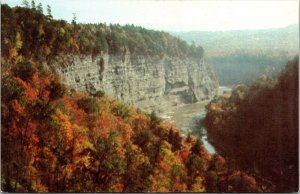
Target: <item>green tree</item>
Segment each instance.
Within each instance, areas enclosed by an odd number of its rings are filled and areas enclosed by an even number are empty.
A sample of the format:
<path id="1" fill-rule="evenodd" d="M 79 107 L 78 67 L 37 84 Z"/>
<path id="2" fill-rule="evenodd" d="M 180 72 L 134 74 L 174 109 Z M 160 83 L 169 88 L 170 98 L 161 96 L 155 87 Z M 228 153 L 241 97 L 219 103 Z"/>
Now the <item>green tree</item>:
<path id="1" fill-rule="evenodd" d="M 73 14 L 72 25 L 75 26 L 76 26 L 77 22 L 77 20 L 76 13 L 71 13 Z"/>
<path id="2" fill-rule="evenodd" d="M 100 185 L 101 191 L 114 191 L 113 186 L 115 184 L 119 182 L 121 177 L 124 173 L 126 169 L 125 170 L 125 165 L 126 165 L 124 160 L 121 156 L 118 150 L 120 146 L 116 138 L 117 138 L 118 134 L 111 132 L 108 138 L 102 138 L 98 139 L 96 145 L 95 145 L 97 157 L 97 160 L 100 161 L 97 171 L 97 177 L 95 177 L 95 181 L 97 181 Z"/>
<path id="3" fill-rule="evenodd" d="M 180 136 L 179 132 L 175 132 L 171 129 L 170 128 L 168 136 L 168 140 L 172 145 L 172 151 L 176 151 L 181 149 L 182 145 L 182 140 L 184 139 Z"/>
<path id="4" fill-rule="evenodd" d="M 53 18 L 50 5 L 47 5 L 47 16 L 49 20 L 52 20 Z"/>
<path id="5" fill-rule="evenodd" d="M 31 7 L 32 9 L 36 9 L 35 1 L 33 0 L 31 2 Z"/>
<path id="6" fill-rule="evenodd" d="M 37 10 L 38 12 L 43 14 L 43 8 L 42 3 L 39 3 L 37 7 Z"/>
<path id="7" fill-rule="evenodd" d="M 18 65 L 13 66 L 12 71 L 14 76 L 19 77 L 23 80 L 27 82 L 30 81 L 30 80 L 35 73 L 37 72 L 37 68 L 36 68 L 34 63 L 31 62 L 26 60 L 26 61 L 16 64 Z"/>
<path id="8" fill-rule="evenodd" d="M 125 151 L 126 163 L 126 170 L 123 177 L 123 181 L 124 187 L 122 192 L 143 192 L 148 191 L 151 187 L 151 181 L 149 178 L 151 174 L 151 165 L 147 156 L 144 156 L 140 149 L 139 149 L 130 142 L 129 142 L 125 144 L 126 153 Z"/>
<path id="9" fill-rule="evenodd" d="M 195 154 L 191 154 L 187 160 L 185 165 L 186 165 L 187 170 L 187 174 L 190 176 L 191 180 L 192 184 L 198 175 L 203 175 L 205 168 L 204 168 L 205 166 L 204 161 L 200 156 Z"/>
<path id="10" fill-rule="evenodd" d="M 96 99 L 97 98 L 82 98 L 77 101 L 77 103 L 79 108 L 84 110 L 87 113 L 94 113 L 98 111 L 99 111 L 100 108 L 98 103 Z"/>
<path id="11" fill-rule="evenodd" d="M 202 140 L 197 139 L 197 140 L 193 146 L 192 145 L 191 152 L 194 154 L 199 154 L 202 148 L 201 148 L 203 144 L 201 141 Z"/>
<path id="12" fill-rule="evenodd" d="M 29 2 L 27 0 L 23 0 L 22 3 L 22 4 L 25 8 L 29 8 L 30 6 L 29 7 Z"/>
<path id="13" fill-rule="evenodd" d="M 136 133 L 133 138 L 133 142 L 141 147 L 143 151 L 146 151 L 148 149 L 147 146 L 152 140 L 152 135 L 149 131 L 143 130 L 141 131 L 136 132 Z"/>

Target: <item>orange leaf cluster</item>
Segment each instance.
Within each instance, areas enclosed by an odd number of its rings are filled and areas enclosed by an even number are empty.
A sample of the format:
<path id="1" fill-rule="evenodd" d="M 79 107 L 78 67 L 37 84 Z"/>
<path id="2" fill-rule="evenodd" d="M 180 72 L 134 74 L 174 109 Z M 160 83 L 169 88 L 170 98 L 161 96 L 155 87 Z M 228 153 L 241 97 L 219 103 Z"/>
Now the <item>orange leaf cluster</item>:
<path id="1" fill-rule="evenodd" d="M 24 107 L 22 107 L 22 104 L 21 106 L 17 100 L 14 100 L 11 102 L 13 110 L 17 113 L 21 115 L 25 114 L 24 113 Z"/>

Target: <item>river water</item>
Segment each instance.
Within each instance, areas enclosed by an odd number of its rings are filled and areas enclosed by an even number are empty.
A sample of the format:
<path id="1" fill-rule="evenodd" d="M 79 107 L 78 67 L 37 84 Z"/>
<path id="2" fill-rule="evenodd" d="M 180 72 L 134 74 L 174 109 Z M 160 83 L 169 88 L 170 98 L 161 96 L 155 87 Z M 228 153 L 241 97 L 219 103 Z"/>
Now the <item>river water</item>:
<path id="1" fill-rule="evenodd" d="M 206 114 L 205 106 L 210 102 L 208 99 L 207 101 L 203 101 L 191 104 L 188 104 L 180 106 L 173 107 L 167 111 L 159 114 L 159 116 L 170 122 L 174 124 L 182 131 L 185 136 L 190 132 L 190 133 L 195 135 L 201 139 L 205 147 L 210 154 L 215 154 L 216 152 L 215 148 L 209 143 L 207 136 L 207 132 L 205 128 L 201 125 L 202 120 L 205 118 Z M 224 86 L 220 86 L 218 91 L 218 95 L 222 95 L 224 91 L 229 91 L 232 89 Z"/>

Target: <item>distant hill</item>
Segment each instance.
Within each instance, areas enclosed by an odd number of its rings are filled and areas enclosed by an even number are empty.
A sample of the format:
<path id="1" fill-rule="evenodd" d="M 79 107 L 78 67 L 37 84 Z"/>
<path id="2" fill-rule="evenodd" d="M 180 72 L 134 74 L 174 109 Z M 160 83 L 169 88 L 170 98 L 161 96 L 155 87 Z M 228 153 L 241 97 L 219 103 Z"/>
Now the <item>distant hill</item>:
<path id="1" fill-rule="evenodd" d="M 250 82 L 254 80 L 263 73 L 272 74 L 276 73 L 281 65 L 298 53 L 299 41 L 298 33 L 299 35 L 298 25 L 291 25 L 284 28 L 259 30 L 246 30 L 224 31 L 216 31 L 212 32 L 208 31 L 177 32 L 170 33 L 192 43 L 199 44 L 205 49 L 206 62 L 214 68 L 219 78 L 221 84 L 226 85 L 234 85 L 243 82 Z"/>

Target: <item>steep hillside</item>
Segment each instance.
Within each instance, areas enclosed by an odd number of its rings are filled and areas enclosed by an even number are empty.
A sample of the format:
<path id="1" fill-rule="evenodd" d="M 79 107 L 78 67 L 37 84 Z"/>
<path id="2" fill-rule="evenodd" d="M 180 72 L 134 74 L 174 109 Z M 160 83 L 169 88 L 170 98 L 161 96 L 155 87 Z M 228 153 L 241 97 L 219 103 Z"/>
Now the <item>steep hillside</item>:
<path id="1" fill-rule="evenodd" d="M 232 168 L 231 161 L 226 162 L 222 157 L 209 155 L 200 141 L 191 136 L 185 139 L 176 127 L 164 122 L 153 114 L 149 115 L 141 112 L 137 109 L 112 99 L 100 93 L 93 96 L 84 93 L 76 92 L 68 93 L 57 77 L 43 68 L 41 63 L 35 62 L 22 63 L 13 67 L 12 71 L 7 72 L 3 75 L 1 87 L 2 92 L 1 105 L 1 143 L 2 147 L 1 154 L 1 184 L 2 191 L 11 192 L 150 192 L 193 192 L 216 191 L 259 191 L 253 178 L 245 173 Z"/>
<path id="2" fill-rule="evenodd" d="M 208 129 L 208 136 L 220 152 L 224 155 L 235 159 L 238 166 L 254 175 L 266 180 L 266 188 L 272 188 L 276 192 L 294 192 L 298 191 L 298 141 L 299 133 L 298 120 L 299 116 L 298 103 L 298 94 L 299 80 L 298 73 L 299 69 L 298 64 L 298 56 L 284 68 L 278 78 L 274 80 L 264 77 L 250 87 L 243 85 L 238 86 L 232 93 L 226 93 L 220 98 L 213 100 L 207 107 L 208 112 L 206 117 L 205 124 Z"/>
<path id="3" fill-rule="evenodd" d="M 197 44 L 201 44 L 205 49 L 206 62 L 215 70 L 221 84 L 222 85 L 233 85 L 247 82 L 251 82 L 258 78 L 261 74 L 265 73 L 271 75 L 276 74 L 282 66 L 284 64 L 292 57 L 298 53 L 299 42 L 298 31 L 298 25 L 292 25 L 284 28 L 261 30 L 238 30 L 234 31 L 198 32 L 193 32 L 171 33 L 189 42 L 194 42 Z"/>

